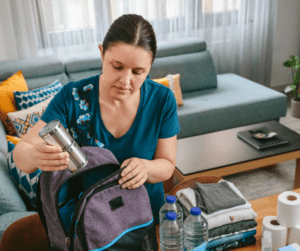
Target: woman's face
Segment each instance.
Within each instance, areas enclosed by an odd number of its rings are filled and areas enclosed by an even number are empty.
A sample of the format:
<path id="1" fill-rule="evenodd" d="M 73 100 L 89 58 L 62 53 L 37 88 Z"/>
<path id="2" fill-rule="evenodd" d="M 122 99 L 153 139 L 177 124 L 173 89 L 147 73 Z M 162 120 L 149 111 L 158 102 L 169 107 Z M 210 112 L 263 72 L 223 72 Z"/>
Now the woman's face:
<path id="1" fill-rule="evenodd" d="M 145 51 L 144 49 L 123 43 L 119 43 L 116 45 L 112 46 L 107 50 L 103 56 L 103 47 L 99 45 L 103 65 L 102 67 L 103 73 L 101 76 L 101 82 L 107 90 L 109 94 L 112 98 L 117 100 L 122 101 L 130 97 L 135 94 L 139 90 L 147 76 L 150 71 L 152 62 L 152 57 L 151 52 Z"/>

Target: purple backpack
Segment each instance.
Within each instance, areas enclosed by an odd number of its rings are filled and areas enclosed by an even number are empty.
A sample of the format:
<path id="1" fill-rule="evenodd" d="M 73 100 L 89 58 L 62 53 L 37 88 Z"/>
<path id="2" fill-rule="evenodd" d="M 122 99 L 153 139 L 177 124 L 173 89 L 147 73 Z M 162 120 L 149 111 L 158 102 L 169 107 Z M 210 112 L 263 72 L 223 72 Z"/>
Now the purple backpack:
<path id="1" fill-rule="evenodd" d="M 86 146 L 81 148 L 88 157 L 88 161 L 87 165 L 76 172 L 72 173 L 67 170 L 50 172 L 44 171 L 41 173 L 37 188 L 37 206 L 39 215 L 48 236 L 50 250 L 80 251 L 87 250 L 91 250 L 96 251 L 105 250 L 109 251 L 114 250 L 118 251 L 127 250 L 158 250 L 155 227 L 148 194 L 144 185 L 134 189 L 123 189 L 118 181 L 121 177 L 121 173 L 125 167 L 121 169 L 117 160 L 111 151 L 98 147 Z"/>

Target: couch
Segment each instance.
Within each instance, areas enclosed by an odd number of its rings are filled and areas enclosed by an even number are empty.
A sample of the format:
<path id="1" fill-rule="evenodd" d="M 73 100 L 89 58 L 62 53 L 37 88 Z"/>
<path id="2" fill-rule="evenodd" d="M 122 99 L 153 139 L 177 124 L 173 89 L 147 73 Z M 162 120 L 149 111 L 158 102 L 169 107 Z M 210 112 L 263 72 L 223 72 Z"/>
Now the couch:
<path id="1" fill-rule="evenodd" d="M 180 83 L 184 105 L 178 107 L 178 113 L 181 130 L 178 135 L 178 139 L 261 122 L 280 119 L 286 115 L 287 103 L 287 97 L 283 94 L 232 73 L 217 75 L 211 54 L 207 48 L 205 41 L 195 38 L 190 38 L 158 43 L 158 49 L 156 58 L 150 72 L 150 79 L 161 78 L 167 75 L 180 73 Z M 29 90 L 48 85 L 57 79 L 63 84 L 101 73 L 102 65 L 99 54 L 86 53 L 81 55 L 61 56 L 46 56 L 26 59 L 22 59 L 0 62 L 0 83 L 21 69 Z M 4 127 L 0 119 L 0 239 L 8 226 L 19 219 L 36 213 L 24 199 L 24 195 L 20 194 L 10 175 L 6 160 L 7 152 L 7 145 Z"/>

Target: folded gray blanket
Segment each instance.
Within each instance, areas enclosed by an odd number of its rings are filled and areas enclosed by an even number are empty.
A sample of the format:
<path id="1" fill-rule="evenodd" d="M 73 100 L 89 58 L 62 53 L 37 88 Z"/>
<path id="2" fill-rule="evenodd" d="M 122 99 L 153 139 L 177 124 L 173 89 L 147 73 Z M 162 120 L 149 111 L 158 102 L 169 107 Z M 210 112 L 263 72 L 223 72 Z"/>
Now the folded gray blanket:
<path id="1" fill-rule="evenodd" d="M 208 230 L 209 238 L 213 238 L 214 237 L 232 233 L 236 232 L 240 232 L 240 231 L 256 227 L 257 226 L 257 222 L 253 219 L 249 220 L 246 220 L 228 224 L 218 227 L 211 229 Z M 180 200 L 180 197 L 177 202 L 183 209 L 184 214 L 183 215 L 183 220 L 184 220 L 188 217 L 189 213 L 183 205 Z"/>
<path id="2" fill-rule="evenodd" d="M 236 194 L 236 193 L 230 186 L 227 182 L 211 183 L 207 184 L 203 184 L 196 182 L 196 186 L 193 190 L 195 191 L 197 205 L 204 213 L 210 214 L 220 210 L 226 209 L 245 204 L 246 202 L 245 200 Z"/>

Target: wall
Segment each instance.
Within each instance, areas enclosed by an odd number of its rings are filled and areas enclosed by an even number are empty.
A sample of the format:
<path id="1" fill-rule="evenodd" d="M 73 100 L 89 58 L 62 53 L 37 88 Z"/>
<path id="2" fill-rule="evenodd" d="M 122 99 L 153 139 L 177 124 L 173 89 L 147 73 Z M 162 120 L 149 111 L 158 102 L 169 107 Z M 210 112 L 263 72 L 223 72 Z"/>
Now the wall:
<path id="1" fill-rule="evenodd" d="M 283 62 L 289 59 L 290 55 L 300 56 L 300 19 L 299 15 L 300 9 L 300 0 L 278 0 L 278 10 L 277 17 L 276 30 L 275 37 L 273 43 L 273 59 L 272 68 L 271 83 L 271 87 L 286 85 L 292 82 L 292 76 L 291 69 L 283 66 Z"/>

